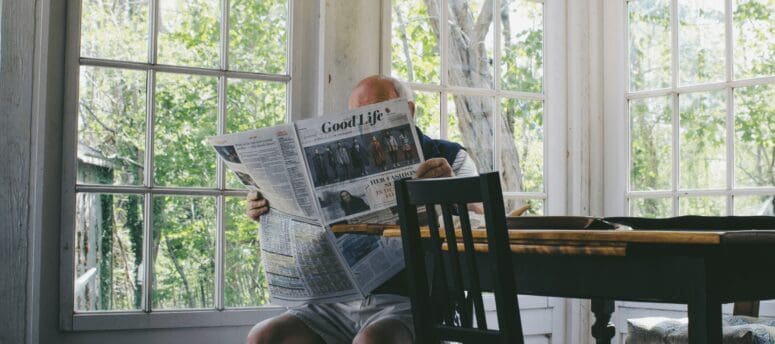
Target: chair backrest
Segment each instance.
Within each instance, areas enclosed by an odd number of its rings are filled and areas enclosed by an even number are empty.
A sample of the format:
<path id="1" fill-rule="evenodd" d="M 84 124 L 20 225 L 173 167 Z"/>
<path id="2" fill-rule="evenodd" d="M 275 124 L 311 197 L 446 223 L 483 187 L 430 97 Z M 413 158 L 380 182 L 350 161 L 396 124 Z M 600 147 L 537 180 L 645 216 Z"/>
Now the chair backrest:
<path id="1" fill-rule="evenodd" d="M 442 340 L 479 343 L 483 342 L 524 343 L 518 305 L 516 285 L 512 264 L 499 173 L 485 173 L 478 177 L 401 180 L 395 183 L 409 291 L 415 327 L 416 343 L 436 343 Z M 478 243 L 481 253 L 475 253 L 475 246 L 467 209 L 468 203 L 483 203 L 487 236 L 486 250 Z M 498 330 L 489 329 L 486 321 L 480 283 L 485 278 L 491 278 L 497 311 Z M 424 208 L 427 213 L 430 236 L 428 240 L 422 240 L 418 213 Z M 494 266 L 477 265 L 477 256 L 490 255 L 488 261 L 495 262 Z M 437 206 L 441 207 L 445 240 L 439 233 Z M 457 237 L 453 224 L 454 216 L 459 217 L 461 236 Z M 478 326 L 473 326 L 473 314 Z"/>

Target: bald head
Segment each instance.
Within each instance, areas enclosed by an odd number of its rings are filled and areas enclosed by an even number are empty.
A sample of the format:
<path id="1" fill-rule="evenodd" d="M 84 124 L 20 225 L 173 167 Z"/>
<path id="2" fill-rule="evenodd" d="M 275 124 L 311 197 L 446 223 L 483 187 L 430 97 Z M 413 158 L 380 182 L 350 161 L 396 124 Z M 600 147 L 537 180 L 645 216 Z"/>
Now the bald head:
<path id="1" fill-rule="evenodd" d="M 349 100 L 349 108 L 352 109 L 393 99 L 398 98 L 398 93 L 393 84 L 391 79 L 377 75 L 373 75 L 361 80 L 352 91 Z"/>
<path id="2" fill-rule="evenodd" d="M 351 93 L 349 100 L 349 108 L 352 109 L 381 102 L 401 97 L 399 89 L 397 89 L 397 85 L 401 85 L 400 81 L 394 78 L 380 75 L 372 75 L 361 80 L 354 88 Z M 403 96 L 408 97 L 410 110 L 411 114 L 414 115 L 414 104 L 409 94 Z M 404 85 L 404 94 L 409 92 Z"/>

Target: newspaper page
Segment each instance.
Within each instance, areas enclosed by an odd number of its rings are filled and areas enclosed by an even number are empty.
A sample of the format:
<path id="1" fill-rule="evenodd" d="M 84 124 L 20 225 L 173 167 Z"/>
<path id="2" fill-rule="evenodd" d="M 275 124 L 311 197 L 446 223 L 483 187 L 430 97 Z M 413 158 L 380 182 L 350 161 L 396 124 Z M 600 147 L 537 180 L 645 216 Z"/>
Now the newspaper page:
<path id="1" fill-rule="evenodd" d="M 351 278 L 350 273 L 341 262 L 341 258 L 332 239 L 333 234 L 322 226 L 308 224 L 294 219 L 278 212 L 271 212 L 261 218 L 260 234 L 262 259 L 267 280 L 271 303 L 280 305 L 293 306 L 313 302 L 318 303 L 350 300 L 362 297 L 361 293 Z"/>
<path id="2" fill-rule="evenodd" d="M 317 218 L 314 200 L 307 176 L 307 171 L 293 123 L 265 128 L 208 138 L 209 142 L 223 159 L 227 166 L 245 186 L 252 190 L 259 190 L 267 200 L 271 200 L 270 206 L 284 213 L 310 219 Z"/>
<path id="3" fill-rule="evenodd" d="M 413 176 L 423 158 L 407 101 L 403 99 L 390 101 L 356 109 L 337 116 L 330 116 L 297 122 L 297 132 L 309 167 L 315 196 L 325 225 L 341 222 L 356 223 L 396 223 L 394 180 Z M 336 237 L 336 243 L 361 291 L 367 294 L 404 268 L 403 254 L 400 239 L 354 234 L 346 234 Z"/>

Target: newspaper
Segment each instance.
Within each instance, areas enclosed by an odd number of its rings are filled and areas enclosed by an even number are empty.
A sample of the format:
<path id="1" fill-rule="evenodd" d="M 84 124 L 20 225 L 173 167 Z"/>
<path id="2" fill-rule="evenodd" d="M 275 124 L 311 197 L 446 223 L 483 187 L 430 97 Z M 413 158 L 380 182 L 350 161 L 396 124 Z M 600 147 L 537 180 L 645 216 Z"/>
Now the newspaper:
<path id="1" fill-rule="evenodd" d="M 344 301 L 362 298 L 401 270 L 404 265 L 400 240 L 354 234 L 334 235 L 329 226 L 338 223 L 394 223 L 398 220 L 394 208 L 396 203 L 393 184 L 395 180 L 414 175 L 417 167 L 424 159 L 406 99 L 398 99 L 360 108 L 340 114 L 304 120 L 293 123 L 207 138 L 227 166 L 248 189 L 260 191 L 270 202 L 271 211 L 262 217 L 260 229 L 262 257 L 272 303 L 291 306 L 300 304 Z"/>

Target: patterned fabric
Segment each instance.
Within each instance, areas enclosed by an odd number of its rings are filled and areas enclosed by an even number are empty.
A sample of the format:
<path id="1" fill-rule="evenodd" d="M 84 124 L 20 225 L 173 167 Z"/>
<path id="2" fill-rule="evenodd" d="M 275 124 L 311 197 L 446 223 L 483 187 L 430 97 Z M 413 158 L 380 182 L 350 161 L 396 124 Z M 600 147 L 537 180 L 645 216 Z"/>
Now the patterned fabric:
<path id="1" fill-rule="evenodd" d="M 678 344 L 688 343 L 688 318 L 682 318 L 678 319 L 661 317 L 648 317 L 648 318 L 627 319 L 628 329 L 628 336 L 625 343 L 630 344 Z M 722 322 L 723 344 L 775 344 L 775 320 L 754 318 L 745 316 L 723 316 Z"/>

